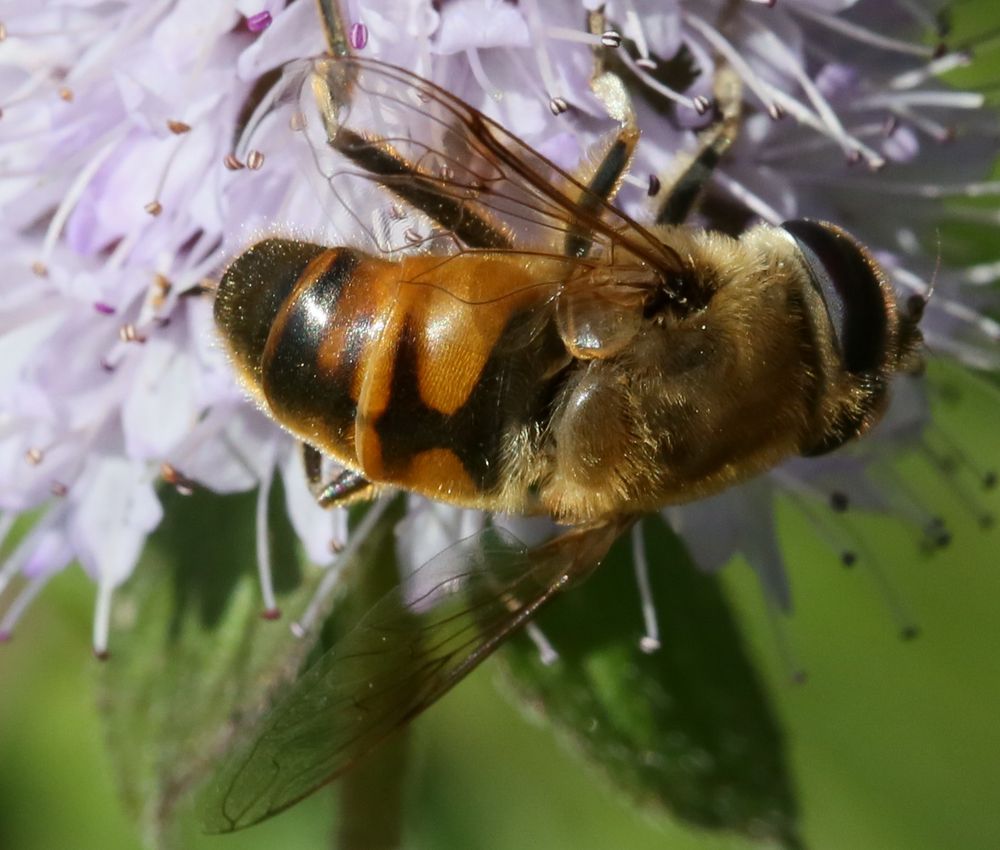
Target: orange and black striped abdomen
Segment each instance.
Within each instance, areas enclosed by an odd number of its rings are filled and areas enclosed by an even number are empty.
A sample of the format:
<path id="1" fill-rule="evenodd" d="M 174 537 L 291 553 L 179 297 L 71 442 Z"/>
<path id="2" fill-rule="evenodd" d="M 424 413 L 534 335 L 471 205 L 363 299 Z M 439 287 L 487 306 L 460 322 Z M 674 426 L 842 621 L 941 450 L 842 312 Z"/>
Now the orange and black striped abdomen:
<path id="1" fill-rule="evenodd" d="M 485 504 L 503 480 L 504 441 L 514 430 L 533 425 L 543 428 L 561 367 L 569 361 L 561 340 L 544 312 L 555 286 L 537 286 L 539 280 L 556 281 L 561 270 L 550 260 L 544 269 L 502 254 L 470 254 L 447 258 L 418 255 L 390 263 L 350 249 L 325 249 L 282 240 L 269 240 L 252 247 L 225 273 L 216 305 L 217 320 L 245 376 L 265 400 L 273 416 L 295 434 L 375 482 L 391 484 L 462 504 Z M 271 266 L 275 288 L 285 293 L 279 308 L 273 311 L 275 297 L 240 293 L 243 286 L 262 286 L 267 274 L 260 266 Z M 273 309 L 267 341 L 248 317 L 246 303 Z M 289 287 L 288 279 L 297 269 L 296 281 Z M 253 344 L 257 353 L 242 350 Z"/>

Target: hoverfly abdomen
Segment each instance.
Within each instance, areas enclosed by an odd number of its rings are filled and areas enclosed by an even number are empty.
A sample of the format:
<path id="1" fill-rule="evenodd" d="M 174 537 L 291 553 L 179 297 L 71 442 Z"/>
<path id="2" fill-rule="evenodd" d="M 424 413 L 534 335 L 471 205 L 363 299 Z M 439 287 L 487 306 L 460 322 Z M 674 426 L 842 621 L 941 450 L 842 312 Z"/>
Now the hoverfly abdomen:
<path id="1" fill-rule="evenodd" d="M 371 480 L 470 505 L 487 504 L 506 486 L 504 475 L 510 442 L 541 431 L 568 356 L 547 310 L 552 288 L 533 286 L 541 270 L 503 255 L 487 253 L 448 258 L 417 254 L 392 263 L 348 248 L 324 248 L 274 238 L 254 245 L 232 264 L 222 279 L 216 304 L 217 323 L 247 383 L 279 423 L 306 442 Z M 491 303 L 491 281 L 503 295 Z M 508 288 L 519 280 L 524 284 L 511 296 Z"/>
<path id="2" fill-rule="evenodd" d="M 252 246 L 229 267 L 221 282 L 215 308 L 217 322 L 249 386 L 279 422 L 306 440 L 333 439 L 347 447 L 353 444 L 357 402 L 356 393 L 352 391 L 368 341 L 365 332 L 378 324 L 377 305 L 358 298 L 365 288 L 356 286 L 362 255 L 347 249 L 328 248 L 292 240 L 269 239 Z M 370 321 L 347 326 L 336 318 L 347 309 Z"/>

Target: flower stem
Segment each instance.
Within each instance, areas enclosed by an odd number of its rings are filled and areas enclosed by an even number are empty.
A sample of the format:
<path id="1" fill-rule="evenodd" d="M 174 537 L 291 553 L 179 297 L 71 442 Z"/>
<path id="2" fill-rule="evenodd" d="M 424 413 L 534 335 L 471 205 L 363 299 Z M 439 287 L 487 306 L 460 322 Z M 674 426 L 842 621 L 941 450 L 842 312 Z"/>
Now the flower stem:
<path id="1" fill-rule="evenodd" d="M 339 797 L 339 815 L 331 845 L 337 850 L 393 850 L 402 846 L 404 797 L 408 751 L 408 732 L 405 726 L 380 744 L 334 786 Z M 377 532 L 371 537 L 353 575 L 353 584 L 346 602 L 348 621 L 355 621 L 365 614 L 377 603 L 386 604 L 386 596 L 399 583 L 400 575 L 396 557 L 394 527 L 404 514 L 403 501 L 397 497 L 379 520 Z M 400 606 L 399 617 L 406 617 L 405 611 Z M 360 519 L 356 508 L 351 519 Z"/>

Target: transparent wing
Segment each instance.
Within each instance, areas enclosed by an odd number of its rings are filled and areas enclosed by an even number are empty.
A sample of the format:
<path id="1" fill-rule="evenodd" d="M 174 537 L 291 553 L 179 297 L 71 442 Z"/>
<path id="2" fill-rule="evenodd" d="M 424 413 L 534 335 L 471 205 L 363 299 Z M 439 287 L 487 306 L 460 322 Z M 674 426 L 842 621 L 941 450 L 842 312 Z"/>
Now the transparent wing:
<path id="1" fill-rule="evenodd" d="M 537 252 L 553 256 L 590 257 L 606 265 L 621 265 L 625 272 L 637 266 L 671 272 L 681 268 L 680 257 L 636 223 L 594 195 L 587 188 L 468 104 L 408 71 L 368 59 L 322 57 L 287 65 L 282 79 L 265 98 L 248 124 L 245 140 L 284 108 L 286 115 L 276 123 L 292 129 L 308 146 L 313 163 L 330 192 L 353 216 L 372 244 L 384 253 L 415 248 L 442 253 L 470 250 Z M 373 183 L 396 198 L 369 221 L 364 201 L 371 207 Z M 242 155 L 252 145 L 244 140 Z"/>
<path id="2" fill-rule="evenodd" d="M 567 584 L 590 573 L 631 520 L 625 519 L 597 526 L 573 529 L 534 549 L 527 549 L 507 532 L 491 528 L 452 547 L 422 567 L 375 605 L 359 624 L 296 681 L 285 698 L 266 716 L 256 737 L 227 760 L 203 804 L 209 831 L 226 832 L 245 827 L 278 813 L 347 770 L 376 745 L 441 697 Z"/>

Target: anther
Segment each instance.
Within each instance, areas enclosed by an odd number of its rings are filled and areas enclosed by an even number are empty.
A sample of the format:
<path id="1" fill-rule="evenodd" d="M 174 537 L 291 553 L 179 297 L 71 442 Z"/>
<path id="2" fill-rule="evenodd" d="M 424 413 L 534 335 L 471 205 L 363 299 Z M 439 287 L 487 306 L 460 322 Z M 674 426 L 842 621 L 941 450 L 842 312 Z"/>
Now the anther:
<path id="1" fill-rule="evenodd" d="M 52 495 L 58 498 L 61 498 L 66 496 L 68 492 L 68 488 L 66 484 L 58 481 L 53 481 L 50 486 L 50 491 Z"/>
<path id="2" fill-rule="evenodd" d="M 144 205 L 144 211 L 150 215 L 155 217 L 160 215 L 162 211 L 162 205 L 158 200 L 154 200 Z"/>
<path id="3" fill-rule="evenodd" d="M 697 95 L 692 98 L 692 105 L 695 111 L 699 115 L 704 115 L 708 113 L 711 107 L 712 103 L 710 99 L 702 95 Z"/>
<path id="4" fill-rule="evenodd" d="M 163 462 L 160 468 L 160 474 L 164 482 L 174 487 L 177 492 L 181 495 L 187 496 L 192 495 L 196 487 L 196 482 L 186 476 L 178 470 L 171 463 Z"/>
<path id="5" fill-rule="evenodd" d="M 647 195 L 650 197 L 655 197 L 660 191 L 662 187 L 660 179 L 654 174 L 650 174 L 648 182 Z"/>
<path id="6" fill-rule="evenodd" d="M 603 46 L 610 48 L 617 48 L 621 46 L 622 42 L 622 38 L 621 34 L 613 30 L 608 30 L 601 34 L 601 42 Z"/>
<path id="7" fill-rule="evenodd" d="M 129 342 L 144 343 L 148 340 L 144 335 L 140 334 L 132 323 L 126 323 L 119 329 L 119 337 L 122 342 Z"/>
<path id="8" fill-rule="evenodd" d="M 946 526 L 942 517 L 933 517 L 930 524 L 923 530 L 932 547 L 941 549 L 946 548 L 952 543 L 952 535 Z"/>
<path id="9" fill-rule="evenodd" d="M 171 120 L 167 120 L 166 124 L 171 133 L 179 135 L 189 132 L 191 130 L 191 126 L 185 122 L 169 119 Z"/>
<path id="10" fill-rule="evenodd" d="M 264 609 L 261 613 L 261 618 L 268 621 L 275 621 L 280 619 L 282 615 L 279 608 L 274 607 Z"/>
<path id="11" fill-rule="evenodd" d="M 44 458 L 44 451 L 37 447 L 31 447 L 26 451 L 25 456 L 26 461 L 33 466 L 36 466 L 40 464 Z"/>
<path id="12" fill-rule="evenodd" d="M 48 267 L 43 261 L 36 261 L 31 264 L 31 270 L 37 277 L 48 277 Z"/>
<path id="13" fill-rule="evenodd" d="M 348 38 L 351 48 L 355 50 L 362 50 L 367 45 L 369 36 L 368 29 L 364 23 L 356 22 L 351 25 L 348 32 Z"/>
<path id="14" fill-rule="evenodd" d="M 272 22 L 272 16 L 269 11 L 265 10 L 250 16 L 246 19 L 247 29 L 251 32 L 256 34 L 261 32 L 268 28 Z"/>
<path id="15" fill-rule="evenodd" d="M 569 109 L 568 104 L 564 98 L 560 96 L 554 96 L 549 101 L 549 108 L 552 114 L 556 116 L 564 113 Z"/>
<path id="16" fill-rule="evenodd" d="M 151 302 L 154 309 L 161 309 L 164 305 L 166 298 L 172 289 L 172 285 L 168 278 L 160 273 L 156 273 L 151 287 Z"/>
<path id="17" fill-rule="evenodd" d="M 232 153 L 227 153 L 223 159 L 223 164 L 228 170 L 235 171 L 243 169 L 246 166 Z"/>
<path id="18" fill-rule="evenodd" d="M 544 666 L 550 666 L 558 660 L 559 656 L 558 652 L 537 625 L 533 622 L 529 622 L 526 628 L 526 635 L 531 639 L 539 653 L 540 660 Z"/>
<path id="19" fill-rule="evenodd" d="M 258 170 L 263 166 L 265 159 L 264 154 L 257 150 L 251 150 L 247 156 L 247 167 L 252 170 Z"/>
<path id="20" fill-rule="evenodd" d="M 95 311 L 103 315 L 113 315 L 116 311 L 113 306 L 104 302 L 96 302 L 93 304 Z"/>
<path id="21" fill-rule="evenodd" d="M 59 98 L 65 102 L 72 102 L 74 98 L 73 90 L 67 87 L 63 86 L 58 89 L 57 93 Z"/>
<path id="22" fill-rule="evenodd" d="M 0 42 L 6 40 L 7 36 L 7 29 L 4 23 L 0 22 Z"/>
<path id="23" fill-rule="evenodd" d="M 307 125 L 307 120 L 305 114 L 300 110 L 296 110 L 291 115 L 289 119 L 289 126 L 292 131 L 297 132 L 303 131 Z"/>
<path id="24" fill-rule="evenodd" d="M 635 64 L 642 69 L 650 71 L 654 71 L 658 68 L 656 61 L 650 57 L 640 57 L 635 60 Z"/>

